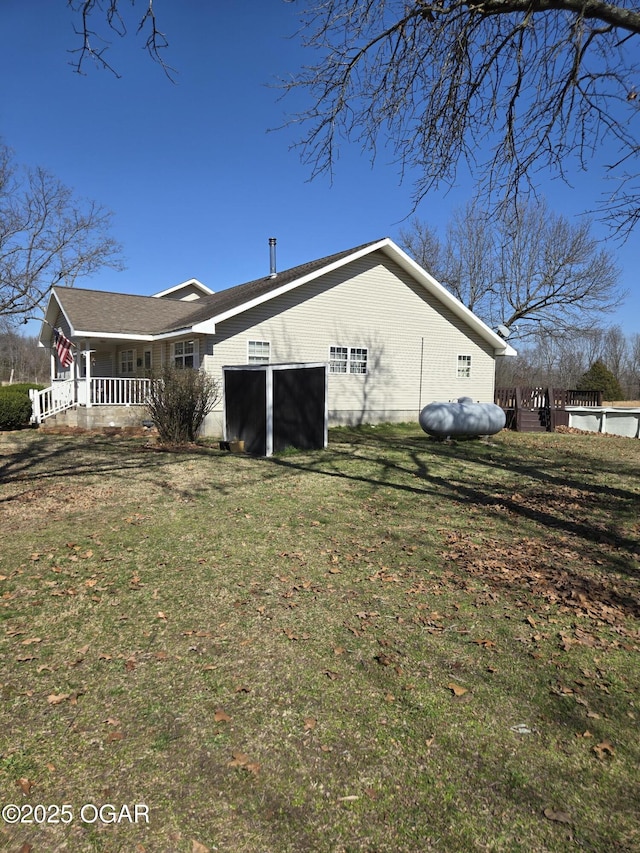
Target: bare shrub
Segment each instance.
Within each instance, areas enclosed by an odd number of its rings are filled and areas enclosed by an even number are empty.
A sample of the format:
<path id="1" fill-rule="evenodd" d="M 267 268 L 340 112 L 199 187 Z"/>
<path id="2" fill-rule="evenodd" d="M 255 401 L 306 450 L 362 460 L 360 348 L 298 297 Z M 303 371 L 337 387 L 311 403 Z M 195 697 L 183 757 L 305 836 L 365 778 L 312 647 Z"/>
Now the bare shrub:
<path id="1" fill-rule="evenodd" d="M 194 442 L 205 419 L 220 399 L 220 383 L 202 371 L 190 368 L 180 369 L 167 364 L 159 374 L 151 381 L 149 399 L 147 404 L 151 419 L 158 431 L 160 441 L 164 444 L 180 445 Z"/>

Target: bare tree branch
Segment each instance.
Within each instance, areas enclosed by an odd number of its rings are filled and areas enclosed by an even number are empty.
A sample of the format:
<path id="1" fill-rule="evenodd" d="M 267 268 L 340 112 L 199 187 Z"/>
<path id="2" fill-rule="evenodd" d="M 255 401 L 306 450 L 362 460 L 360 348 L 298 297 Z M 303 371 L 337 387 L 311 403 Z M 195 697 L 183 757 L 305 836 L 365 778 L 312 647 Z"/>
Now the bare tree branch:
<path id="1" fill-rule="evenodd" d="M 577 225 L 549 211 L 544 201 L 504 208 L 499 219 L 492 218 L 474 203 L 457 211 L 448 226 L 444 243 L 438 241 L 432 229 L 417 221 L 401 233 L 400 240 L 405 249 L 468 307 L 495 329 L 500 324 L 515 328 L 518 339 L 536 336 L 542 331 L 549 337 L 589 329 L 601 321 L 602 315 L 619 307 L 626 294 L 619 288 L 619 272 L 611 255 L 600 247 L 590 233 L 590 224 L 583 220 Z"/>
<path id="2" fill-rule="evenodd" d="M 298 148 L 313 177 L 331 171 L 343 140 L 358 143 L 375 158 L 381 145 L 388 149 L 402 174 L 415 173 L 413 209 L 428 192 L 441 184 L 454 185 L 461 166 L 469 168 L 488 207 L 534 193 L 541 170 L 566 180 L 570 164 L 586 170 L 604 147 L 615 155 L 605 169 L 611 188 L 593 204 L 618 230 L 629 230 L 637 222 L 640 196 L 634 169 L 640 149 L 640 100 L 637 96 L 640 12 L 627 0 L 614 5 L 596 0 L 376 0 L 316 0 L 302 14 L 301 40 L 318 58 L 283 86 L 289 92 L 301 90 L 309 96 L 310 106 L 290 121 L 301 126 Z"/>
<path id="3" fill-rule="evenodd" d="M 74 27 L 74 31 L 81 41 L 81 46 L 69 51 L 77 57 L 72 64 L 76 72 L 83 73 L 86 62 L 91 59 L 95 64 L 119 77 L 119 73 L 109 62 L 106 55 L 111 43 L 110 38 L 114 35 L 120 38 L 126 37 L 128 33 L 126 22 L 120 10 L 124 0 L 67 0 L 67 6 L 79 17 L 79 23 Z M 145 10 L 137 24 L 136 34 L 146 35 L 145 49 L 152 60 L 159 64 L 168 78 L 174 83 L 175 69 L 166 63 L 162 52 L 168 47 L 167 37 L 158 27 L 152 0 L 140 0 Z M 99 29 L 106 22 L 106 34 L 101 35 Z M 137 0 L 130 0 L 130 5 L 135 7 Z"/>
<path id="4" fill-rule="evenodd" d="M 84 202 L 74 198 L 72 191 L 47 172 L 38 168 L 22 173 L 14 165 L 10 150 L 0 143 L 0 316 L 23 316 L 41 305 L 51 286 L 58 284 L 73 286 L 79 278 L 91 275 L 105 266 L 121 270 L 120 247 L 108 232 L 113 215 L 95 202 Z"/>

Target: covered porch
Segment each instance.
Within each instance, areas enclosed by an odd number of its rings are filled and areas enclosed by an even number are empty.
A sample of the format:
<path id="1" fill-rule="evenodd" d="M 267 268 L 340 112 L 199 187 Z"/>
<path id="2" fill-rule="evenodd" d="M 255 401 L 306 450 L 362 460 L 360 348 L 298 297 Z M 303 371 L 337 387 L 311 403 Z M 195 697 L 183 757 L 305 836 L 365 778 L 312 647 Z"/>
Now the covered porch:
<path id="1" fill-rule="evenodd" d="M 88 427 L 92 425 L 107 425 L 115 418 L 119 424 L 124 420 L 131 422 L 144 420 L 144 408 L 148 398 L 150 379 L 141 377 L 93 377 L 89 374 L 79 377 L 55 379 L 49 387 L 41 391 L 31 390 L 32 411 L 31 422 L 39 425 L 49 418 L 74 409 L 83 409 L 85 413 L 78 418 Z M 137 411 L 130 412 L 122 411 L 136 406 Z M 100 410 L 89 415 L 89 410 L 95 409 Z"/>

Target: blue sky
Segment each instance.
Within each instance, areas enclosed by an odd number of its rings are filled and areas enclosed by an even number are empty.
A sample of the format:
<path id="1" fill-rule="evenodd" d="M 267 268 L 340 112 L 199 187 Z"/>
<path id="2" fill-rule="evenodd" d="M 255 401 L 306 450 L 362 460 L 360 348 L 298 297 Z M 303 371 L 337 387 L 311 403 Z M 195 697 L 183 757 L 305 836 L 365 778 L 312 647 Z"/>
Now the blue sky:
<path id="1" fill-rule="evenodd" d="M 20 163 L 47 168 L 80 196 L 94 199 L 115 212 L 113 235 L 124 245 L 125 272 L 105 271 L 85 281 L 81 286 L 150 295 L 195 276 L 215 291 L 269 273 L 268 237 L 277 236 L 279 270 L 384 236 L 396 239 L 411 208 L 412 182 L 401 184 L 397 168 L 381 154 L 374 167 L 356 145 L 342 147 L 332 183 L 324 176 L 309 182 L 310 172 L 290 146 L 296 139 L 295 127 L 273 132 L 306 102 L 282 97 L 275 84 L 311 60 L 296 37 L 298 4 L 275 0 L 208 0 L 154 0 L 157 17 L 170 42 L 166 60 L 177 69 L 175 86 L 147 56 L 134 32 L 136 17 L 142 10 L 121 2 L 132 30 L 128 38 L 114 41 L 107 57 L 122 75 L 120 79 L 87 63 L 85 77 L 72 72 L 68 50 L 78 45 L 66 0 L 3 0 L 0 12 L 0 70 L 6 91 L 0 103 L 0 133 Z M 620 324 L 626 333 L 640 332 L 640 233 L 621 245 L 608 243 L 623 270 L 622 285 L 632 292 L 621 310 L 606 321 Z M 575 176 L 574 190 L 554 181 L 540 184 L 553 210 L 572 218 L 597 201 L 599 173 Z M 473 186 L 462 182 L 459 187 L 427 196 L 416 214 L 432 224 L 445 224 L 453 208 L 470 199 Z"/>

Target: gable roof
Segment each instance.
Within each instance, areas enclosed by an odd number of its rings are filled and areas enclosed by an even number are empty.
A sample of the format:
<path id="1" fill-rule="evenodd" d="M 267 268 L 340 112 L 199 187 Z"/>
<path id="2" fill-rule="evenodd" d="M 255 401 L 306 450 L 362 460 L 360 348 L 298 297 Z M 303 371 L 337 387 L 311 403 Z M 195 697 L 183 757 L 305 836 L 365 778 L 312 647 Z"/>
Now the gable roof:
<path id="1" fill-rule="evenodd" d="M 197 279 L 193 278 L 157 293 L 152 295 L 157 298 L 168 298 L 185 299 L 185 297 L 181 297 L 177 295 L 182 291 L 193 291 L 194 298 L 199 298 L 197 295 L 198 291 L 203 294 L 211 295 L 215 292 Z"/>
<path id="2" fill-rule="evenodd" d="M 396 263 L 417 282 L 492 346 L 496 354 L 515 355 L 515 350 L 412 259 L 389 238 L 383 238 L 321 258 L 190 301 L 60 287 L 53 287 L 46 320 L 54 323 L 49 314 L 58 305 L 68 323 L 72 336 L 126 338 L 153 340 L 185 333 L 213 334 L 217 323 L 276 297 L 369 254 L 379 251 Z M 43 323 L 42 342 L 51 337 L 51 330 L 46 331 Z"/>
<path id="3" fill-rule="evenodd" d="M 48 316 L 55 301 L 67 321 L 72 336 L 127 337 L 145 337 L 150 339 L 176 324 L 183 327 L 187 319 L 194 311 L 193 302 L 99 291 L 78 288 L 54 287 L 52 291 L 52 301 L 47 312 L 46 321 L 56 322 Z"/>

